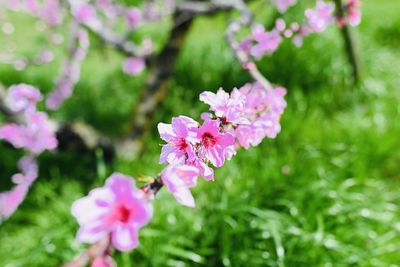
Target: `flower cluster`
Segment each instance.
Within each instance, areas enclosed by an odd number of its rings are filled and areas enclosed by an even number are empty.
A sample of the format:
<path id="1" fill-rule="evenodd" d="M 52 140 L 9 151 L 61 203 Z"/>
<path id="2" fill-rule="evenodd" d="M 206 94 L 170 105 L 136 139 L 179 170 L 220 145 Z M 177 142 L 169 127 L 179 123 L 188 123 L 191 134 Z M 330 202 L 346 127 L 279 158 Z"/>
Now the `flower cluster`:
<path id="1" fill-rule="evenodd" d="M 74 86 L 79 80 L 80 76 L 80 69 L 82 61 L 85 59 L 89 45 L 89 39 L 86 30 L 74 25 L 72 30 L 73 32 L 72 40 L 69 51 L 71 52 L 69 58 L 65 60 L 63 69 L 54 89 L 49 95 L 46 101 L 46 106 L 50 109 L 57 109 L 65 100 L 71 96 Z"/>
<path id="2" fill-rule="evenodd" d="M 291 39 L 296 46 L 301 46 L 304 38 L 312 33 L 320 33 L 324 31 L 336 21 L 341 26 L 348 24 L 354 26 L 358 25 L 361 21 L 360 0 L 349 0 L 343 7 L 337 7 L 342 9 L 343 13 L 343 17 L 338 17 L 335 12 L 336 8 L 334 2 L 326 2 L 323 0 L 318 0 L 314 8 L 309 8 L 305 10 L 305 22 L 301 24 L 296 22 L 286 25 L 286 23 L 281 17 L 276 20 L 274 28 L 268 31 L 261 25 L 257 25 L 253 26 L 251 35 L 244 38 L 240 45 L 240 49 L 255 58 L 259 59 L 266 55 L 269 55 L 273 53 L 277 50 L 284 39 Z M 285 9 L 290 1 L 277 1 L 277 6 Z"/>
<path id="3" fill-rule="evenodd" d="M 200 100 L 209 105 L 212 112 L 201 114 L 204 121 L 202 125 L 192 119 L 184 116 L 173 118 L 171 124 L 159 123 L 158 128 L 161 138 L 168 143 L 163 145 L 160 159 L 160 163 L 166 163 L 170 164 L 161 174 L 162 181 L 180 203 L 190 207 L 194 207 L 194 201 L 189 189 L 197 184 L 197 177 L 201 176 L 208 180 L 214 180 L 213 166 L 217 168 L 223 166 L 226 160 L 230 160 L 239 147 L 247 148 L 260 144 L 264 138 L 275 138 L 280 130 L 280 118 L 286 106 L 284 96 L 287 91 L 283 88 L 276 88 L 271 91 L 266 91 L 259 83 L 245 85 L 239 89 L 234 89 L 230 94 L 219 88 L 218 93 L 204 92 L 200 95 Z"/>
<path id="4" fill-rule="evenodd" d="M 226 160 L 230 160 L 240 147 L 248 148 L 259 144 L 264 137 L 274 138 L 280 130 L 280 118 L 286 106 L 284 98 L 286 90 L 280 87 L 267 91 L 259 83 L 245 85 L 239 89 L 234 89 L 230 94 L 219 88 L 217 93 L 203 92 L 199 99 L 209 105 L 211 113 L 201 114 L 205 122 L 201 124 L 186 116 L 173 117 L 171 124 L 159 123 L 158 128 L 161 139 L 167 142 L 162 148 L 160 159 L 160 163 L 168 163 L 168 165 L 151 184 L 146 185 L 139 190 L 135 186 L 132 178 L 118 173 L 113 174 L 108 178 L 104 187 L 92 190 L 89 195 L 78 200 L 72 205 L 72 213 L 80 225 L 77 237 L 80 242 L 95 243 L 106 238 L 110 238 L 110 242 L 117 250 L 124 251 L 134 249 L 138 244 L 138 230 L 150 221 L 152 214 L 152 209 L 149 202 L 154 196 L 155 192 L 163 185 L 170 191 L 179 203 L 191 207 L 195 207 L 195 201 L 189 189 L 196 187 L 199 177 L 209 180 L 214 180 L 214 172 L 213 167 L 222 167 Z M 107 253 L 94 261 L 98 266 L 111 261 Z"/>
<path id="5" fill-rule="evenodd" d="M 4 6 L 6 11 L 25 13 L 41 20 L 35 28 L 39 31 L 48 30 L 49 44 L 59 44 L 63 36 L 56 32 L 65 30 L 60 26 L 65 24 L 66 19 L 71 18 L 70 23 L 72 25 L 70 37 L 71 41 L 68 48 L 69 54 L 65 60 L 53 90 L 46 101 L 47 108 L 56 109 L 68 98 L 72 95 L 73 89 L 80 77 L 80 69 L 88 51 L 89 43 L 87 31 L 91 31 L 107 44 L 122 51 L 127 57 L 122 66 L 123 72 L 129 75 L 137 75 L 145 69 L 145 58 L 153 52 L 153 44 L 149 38 L 145 38 L 141 43 L 137 44 L 127 38 L 135 30 L 145 24 L 161 19 L 170 14 L 174 6 L 168 0 L 162 1 L 149 1 L 144 3 L 139 7 L 121 4 L 116 1 L 106 0 L 89 1 L 85 0 L 70 0 L 66 1 L 54 0 L 31 0 L 27 1 L 17 0 L 0 0 L 0 5 Z M 13 65 L 16 70 L 22 70 L 31 64 L 47 64 L 54 60 L 54 55 L 49 47 L 38 52 L 36 56 L 29 58 L 15 55 L 11 58 L 6 56 L 7 62 Z M 14 26 L 6 21 L 3 32 L 8 35 L 14 33 Z"/>
<path id="6" fill-rule="evenodd" d="M 47 117 L 47 113 L 36 111 L 36 104 L 41 98 L 40 92 L 35 88 L 29 85 L 23 84 L 18 84 L 20 85 L 11 86 L 8 92 L 7 101 L 12 111 L 22 114 L 25 120 L 23 124 L 15 123 L 7 123 L 1 126 L 0 127 L 0 139 L 4 140 L 11 144 L 15 147 L 20 149 L 23 148 L 36 155 L 41 153 L 45 150 L 51 150 L 56 148 L 57 142 L 53 128 Z"/>
<path id="7" fill-rule="evenodd" d="M 335 19 L 334 14 L 335 7 L 334 3 L 330 2 L 325 2 L 322 0 L 318 0 L 315 9 L 306 9 L 305 11 L 305 15 L 307 20 L 307 24 L 308 26 L 312 31 L 317 33 L 325 31 L 328 26 L 333 23 Z"/>
<path id="8" fill-rule="evenodd" d="M 28 155 L 20 159 L 19 164 L 20 173 L 14 175 L 12 178 L 15 187 L 7 192 L 0 193 L 0 221 L 8 218 L 16 209 L 24 199 L 30 186 L 36 179 L 38 175 L 38 168 L 35 157 L 45 150 L 51 150 L 57 148 L 57 140 L 52 126 L 47 118 L 47 113 L 36 111 L 36 105 L 42 98 L 40 92 L 32 86 L 25 84 L 10 86 L 6 99 L 6 104 L 10 110 L 23 119 L 22 123 L 7 123 L 0 126 L 0 139 L 5 141 L 17 148 L 26 150 Z"/>
<path id="9" fill-rule="evenodd" d="M 38 175 L 38 167 L 34 157 L 27 156 L 20 159 L 18 165 L 21 172 L 13 175 L 12 180 L 15 185 L 10 191 L 2 192 L 0 194 L 0 222 L 6 219 L 11 216 L 22 202 L 28 192 L 30 186 L 36 179 Z"/>

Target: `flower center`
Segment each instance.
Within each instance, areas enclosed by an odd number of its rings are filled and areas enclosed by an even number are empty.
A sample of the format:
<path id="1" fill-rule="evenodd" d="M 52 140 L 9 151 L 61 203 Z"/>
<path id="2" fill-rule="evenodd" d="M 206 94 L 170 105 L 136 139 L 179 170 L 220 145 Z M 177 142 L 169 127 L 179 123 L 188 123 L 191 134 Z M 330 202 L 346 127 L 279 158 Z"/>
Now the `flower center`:
<path id="1" fill-rule="evenodd" d="M 208 148 L 213 146 L 217 143 L 215 137 L 209 133 L 208 134 L 207 132 L 203 134 L 202 138 L 202 142 L 204 146 L 204 147 Z"/>
<path id="2" fill-rule="evenodd" d="M 186 150 L 188 147 L 188 145 L 185 139 L 184 138 L 180 138 L 176 145 L 177 146 L 179 150 Z"/>
<path id="3" fill-rule="evenodd" d="M 119 221 L 123 223 L 127 223 L 128 222 L 131 215 L 131 210 L 126 207 L 127 206 L 121 205 L 117 205 L 115 209 L 115 217 L 117 221 Z"/>

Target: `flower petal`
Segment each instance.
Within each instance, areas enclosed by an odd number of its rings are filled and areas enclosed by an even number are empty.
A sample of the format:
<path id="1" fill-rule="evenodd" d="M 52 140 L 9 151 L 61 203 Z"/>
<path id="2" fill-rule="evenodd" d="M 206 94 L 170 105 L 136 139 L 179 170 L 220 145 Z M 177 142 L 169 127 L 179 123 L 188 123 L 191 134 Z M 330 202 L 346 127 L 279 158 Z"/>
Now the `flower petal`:
<path id="1" fill-rule="evenodd" d="M 113 244 L 115 248 L 121 251 L 128 251 L 133 249 L 137 247 L 138 245 L 138 230 L 135 228 L 129 225 L 123 224 L 119 224 L 112 233 L 112 244 Z"/>

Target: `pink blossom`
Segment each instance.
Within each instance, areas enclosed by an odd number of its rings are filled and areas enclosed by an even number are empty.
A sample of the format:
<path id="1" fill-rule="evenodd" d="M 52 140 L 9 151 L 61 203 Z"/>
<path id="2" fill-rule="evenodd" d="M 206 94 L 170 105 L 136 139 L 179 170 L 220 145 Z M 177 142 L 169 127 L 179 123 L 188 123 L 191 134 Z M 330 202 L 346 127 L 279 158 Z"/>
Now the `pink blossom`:
<path id="1" fill-rule="evenodd" d="M 4 192 L 0 193 L 0 222 L 10 217 L 16 210 L 25 198 L 31 185 L 36 179 L 38 175 L 38 168 L 37 163 L 32 157 L 26 156 L 19 160 L 19 168 L 21 172 L 13 175 L 12 180 L 16 185 L 9 191 Z"/>
<path id="2" fill-rule="evenodd" d="M 200 94 L 200 101 L 210 105 L 210 110 L 214 111 L 216 116 L 221 119 L 224 123 L 231 123 L 235 124 L 246 123 L 246 122 L 241 115 L 246 98 L 240 91 L 235 88 L 230 95 L 221 88 L 215 93 L 217 94 L 207 91 Z"/>
<path id="3" fill-rule="evenodd" d="M 297 2 L 297 0 L 271 0 L 271 3 L 277 8 L 280 13 L 284 13 L 289 7 L 294 6 Z"/>
<path id="4" fill-rule="evenodd" d="M 283 32 L 285 30 L 286 26 L 286 22 L 281 18 L 280 18 L 276 20 L 275 23 L 275 29 L 279 31 L 279 32 Z"/>
<path id="5" fill-rule="evenodd" d="M 72 13 L 76 20 L 81 23 L 87 23 L 94 19 L 96 15 L 96 11 L 92 5 L 84 3 L 79 3 L 81 4 L 77 4 L 72 7 Z"/>
<path id="6" fill-rule="evenodd" d="M 196 167 L 198 169 L 200 176 L 202 176 L 205 180 L 209 181 L 214 180 L 214 170 L 210 167 L 209 167 L 207 163 L 204 162 L 204 160 L 196 155 L 196 156 L 191 157 L 186 159 L 185 164 Z"/>
<path id="7" fill-rule="evenodd" d="M 123 64 L 123 70 L 126 74 L 133 75 L 137 75 L 142 72 L 145 68 L 145 60 L 142 58 L 130 57 L 126 59 Z"/>
<path id="8" fill-rule="evenodd" d="M 160 163 L 178 163 L 184 163 L 186 159 L 192 159 L 195 155 L 191 142 L 194 138 L 196 134 L 194 130 L 199 126 L 197 122 L 190 118 L 182 116 L 172 119 L 172 124 L 158 123 L 158 129 L 161 138 L 168 143 L 162 147 L 162 150 L 160 158 Z"/>
<path id="9" fill-rule="evenodd" d="M 106 237 L 110 234 L 112 243 L 115 248 L 121 251 L 128 251 L 138 247 L 138 233 L 139 229 L 148 223 L 152 216 L 152 207 L 145 198 L 145 194 L 140 190 L 136 188 L 132 178 L 119 173 L 115 173 L 108 178 L 104 187 L 94 189 L 86 196 L 74 202 L 71 210 L 73 215 L 77 220 L 80 226 L 77 236 L 79 242 L 94 243 Z"/>
<path id="10" fill-rule="evenodd" d="M 66 79 L 61 79 L 58 83 L 56 87 L 49 95 L 46 100 L 46 107 L 53 110 L 57 108 L 62 104 L 64 100 L 68 98 L 72 95 L 73 87 L 73 83 L 70 81 Z"/>
<path id="11" fill-rule="evenodd" d="M 360 24 L 361 20 L 361 1 L 359 0 L 349 0 L 345 6 L 347 10 L 348 19 L 348 23 L 352 26 L 356 26 Z"/>
<path id="12" fill-rule="evenodd" d="M 33 157 L 29 156 L 25 156 L 19 160 L 18 164 L 19 170 L 20 168 L 21 173 L 15 174 L 12 176 L 12 180 L 14 184 L 24 184 L 31 185 L 38 175 L 38 166 L 36 161 Z"/>
<path id="13" fill-rule="evenodd" d="M 286 106 L 286 103 L 283 96 L 286 94 L 286 90 L 280 87 L 268 92 L 261 86 L 257 83 L 253 85 L 247 84 L 240 89 L 241 92 L 246 95 L 246 101 L 244 110 L 244 114 L 250 119 L 250 124 L 240 125 L 235 128 L 234 133 L 236 139 L 241 146 L 247 149 L 251 146 L 257 146 L 265 137 L 274 138 L 280 131 L 280 118 Z"/>
<path id="14" fill-rule="evenodd" d="M 74 38 L 76 42 L 69 59 L 64 62 L 64 66 L 63 71 L 61 76 L 56 83 L 55 87 L 46 100 L 46 104 L 47 108 L 51 109 L 55 109 L 59 107 L 63 102 L 71 96 L 73 91 L 74 85 L 78 82 L 80 75 L 80 65 L 82 61 L 86 56 L 89 45 L 89 40 L 87 32 L 80 28 L 74 33 Z"/>
<path id="15" fill-rule="evenodd" d="M 278 49 L 282 39 L 280 34 L 278 30 L 274 30 L 267 32 L 265 30 L 263 26 L 261 25 L 257 25 L 259 26 L 255 26 L 252 30 L 252 34 L 253 40 L 257 43 L 252 47 L 251 51 L 251 55 L 252 55 L 257 58 L 261 58 L 264 54 L 270 54 L 274 52 Z"/>
<path id="16" fill-rule="evenodd" d="M 200 142 L 200 146 L 198 149 L 198 154 L 200 158 L 209 160 L 215 167 L 220 167 L 224 164 L 225 158 L 226 149 L 234 145 L 234 137 L 229 133 L 224 133 L 220 132 L 219 126 L 220 122 L 217 120 L 206 120 L 200 128 L 197 129 L 197 138 Z"/>
<path id="17" fill-rule="evenodd" d="M 15 212 L 18 207 L 23 201 L 25 199 L 26 195 L 28 192 L 28 186 L 24 184 L 19 184 L 21 185 L 16 185 L 12 190 L 5 192 L 0 193 L 0 221 L 4 220 L 8 218 Z"/>
<path id="18" fill-rule="evenodd" d="M 315 10 L 311 9 L 306 9 L 305 11 L 305 15 L 307 19 L 307 23 L 311 30 L 315 32 L 323 32 L 334 20 L 334 16 L 333 14 L 335 7 L 334 3 L 330 2 L 326 3 L 322 0 L 318 0 L 316 6 Z"/>
<path id="19" fill-rule="evenodd" d="M 4 125 L 0 127 L 0 138 L 8 142 L 17 148 L 25 148 L 33 153 L 38 154 L 42 153 L 45 149 L 51 150 L 57 148 L 57 139 L 45 113 L 34 111 L 25 113 L 26 121 L 26 125 L 20 125 L 13 123 L 9 123 Z"/>
<path id="20" fill-rule="evenodd" d="M 20 84 L 16 85 L 10 86 L 7 96 L 6 100 L 8 105 L 13 112 L 20 112 L 22 111 L 36 109 L 36 105 L 42 98 L 40 91 L 34 87 L 30 85 L 26 84 Z"/>
<path id="21" fill-rule="evenodd" d="M 63 15 L 62 8 L 59 0 L 45 0 L 41 5 L 39 9 L 38 10 L 38 16 L 42 18 L 44 20 L 51 25 L 56 26 L 62 23 Z"/>
<path id="22" fill-rule="evenodd" d="M 252 48 L 252 39 L 251 37 L 247 37 L 245 38 L 239 43 L 238 50 L 242 51 L 248 54 L 249 54 Z"/>
<path id="23" fill-rule="evenodd" d="M 127 25 L 131 29 L 135 28 L 140 24 L 142 19 L 142 15 L 140 10 L 136 8 L 131 8 L 129 9 L 128 9 L 125 16 Z"/>
<path id="24" fill-rule="evenodd" d="M 169 191 L 173 194 L 177 201 L 183 205 L 190 207 L 195 207 L 195 202 L 189 188 L 196 186 L 199 174 L 199 169 L 193 166 L 185 165 L 170 165 L 162 172 L 161 177 L 163 182 Z"/>

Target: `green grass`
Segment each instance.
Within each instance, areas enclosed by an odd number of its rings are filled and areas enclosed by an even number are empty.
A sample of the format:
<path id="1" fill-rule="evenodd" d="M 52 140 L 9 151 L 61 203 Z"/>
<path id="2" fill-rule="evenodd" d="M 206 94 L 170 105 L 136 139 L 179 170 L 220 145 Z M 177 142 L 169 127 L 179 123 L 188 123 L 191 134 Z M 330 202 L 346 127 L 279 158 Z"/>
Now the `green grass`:
<path id="1" fill-rule="evenodd" d="M 153 221 L 140 232 L 140 248 L 128 254 L 116 253 L 115 258 L 120 266 L 400 266 L 400 159 L 399 140 L 400 132 L 399 83 L 400 58 L 398 30 L 400 26 L 398 15 L 400 4 L 397 0 L 364 1 L 364 19 L 356 33 L 363 66 L 363 82 L 359 88 L 352 88 L 349 81 L 349 69 L 342 50 L 340 34 L 335 28 L 306 40 L 303 47 L 299 49 L 286 43 L 275 55 L 260 62 L 260 67 L 272 81 L 288 88 L 288 107 L 282 119 L 282 132 L 275 140 L 265 140 L 259 147 L 240 151 L 236 157 L 216 172 L 216 182 L 200 181 L 200 185 L 193 190 L 197 204 L 196 210 L 180 206 L 166 190 L 161 191 L 154 202 L 155 208 Z M 171 117 L 183 114 L 197 118 L 207 107 L 198 101 L 198 94 L 204 90 L 216 90 L 220 85 L 227 89 L 244 84 L 250 78 L 241 71 L 222 39 L 224 16 L 197 20 L 179 60 L 168 97 L 156 113 L 153 130 L 146 139 L 148 149 L 135 161 L 116 160 L 113 164 L 105 164 L 99 152 L 95 158 L 73 152 L 58 154 L 46 153 L 40 157 L 41 167 L 40 176 L 22 206 L 10 219 L 0 226 L 0 266 L 56 266 L 78 255 L 86 246 L 77 244 L 74 237 L 78 227 L 69 211 L 71 203 L 94 187 L 101 185 L 111 172 L 118 171 L 134 176 L 157 174 L 163 167 L 157 164 L 161 142 L 155 129 L 158 121 L 170 122 Z M 107 49 L 90 53 L 74 95 L 54 116 L 69 119 L 79 118 L 110 134 L 118 134 L 123 129 L 131 108 L 136 102 L 144 77 L 136 79 L 123 76 L 119 67 L 122 58 Z M 48 67 L 36 67 L 22 73 L 12 71 L 8 66 L 0 66 L 0 81 L 7 84 L 28 80 L 48 92 L 53 76 L 49 77 Z M 15 169 L 14 163 L 20 154 L 2 143 L 0 169 L 3 189 L 10 185 L 9 178 Z M 106 66 L 98 63 L 106 58 L 111 62 Z"/>

